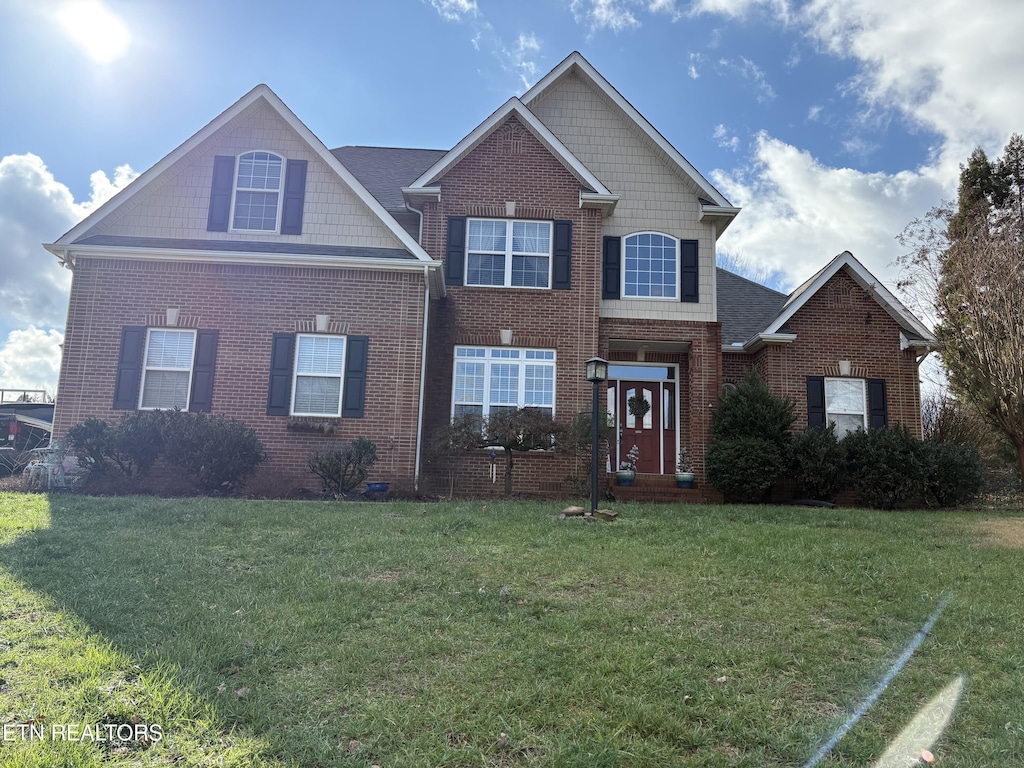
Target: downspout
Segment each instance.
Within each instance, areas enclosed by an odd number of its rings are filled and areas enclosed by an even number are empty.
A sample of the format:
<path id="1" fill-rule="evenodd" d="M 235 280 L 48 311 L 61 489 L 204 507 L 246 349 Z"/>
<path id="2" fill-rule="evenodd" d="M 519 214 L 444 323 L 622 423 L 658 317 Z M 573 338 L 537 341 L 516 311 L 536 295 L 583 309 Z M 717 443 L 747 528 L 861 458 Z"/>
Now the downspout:
<path id="1" fill-rule="evenodd" d="M 419 481 L 422 450 L 422 442 L 424 413 L 425 379 L 427 356 L 427 344 L 429 309 L 430 293 L 429 278 L 429 266 L 424 264 L 424 301 L 421 352 L 421 363 L 416 444 L 414 476 L 414 491 L 419 492 Z M 422 226 L 422 213 L 421 215 L 421 228 Z"/>

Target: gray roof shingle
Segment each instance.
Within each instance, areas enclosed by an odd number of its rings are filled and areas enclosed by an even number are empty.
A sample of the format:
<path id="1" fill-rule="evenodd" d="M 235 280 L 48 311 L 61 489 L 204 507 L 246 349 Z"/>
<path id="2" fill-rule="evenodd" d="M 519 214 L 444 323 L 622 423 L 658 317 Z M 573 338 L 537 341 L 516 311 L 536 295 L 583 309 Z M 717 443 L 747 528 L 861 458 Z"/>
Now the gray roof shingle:
<path id="1" fill-rule="evenodd" d="M 758 333 L 763 331 L 777 315 L 787 301 L 786 295 L 747 279 L 721 268 L 717 268 L 717 290 L 718 318 L 722 324 L 722 345 L 745 342 Z"/>
<path id="2" fill-rule="evenodd" d="M 401 189 L 409 185 L 449 151 L 444 150 L 351 146 L 345 146 L 330 151 L 389 212 L 407 212 Z"/>
<path id="3" fill-rule="evenodd" d="M 101 246 L 135 248 L 155 248 L 189 250 L 322 256 L 376 258 L 407 260 L 416 258 L 407 249 L 360 247 L 340 245 L 315 245 L 285 242 L 243 241 L 132 237 L 109 235 L 95 235 L 75 241 L 75 245 Z"/>

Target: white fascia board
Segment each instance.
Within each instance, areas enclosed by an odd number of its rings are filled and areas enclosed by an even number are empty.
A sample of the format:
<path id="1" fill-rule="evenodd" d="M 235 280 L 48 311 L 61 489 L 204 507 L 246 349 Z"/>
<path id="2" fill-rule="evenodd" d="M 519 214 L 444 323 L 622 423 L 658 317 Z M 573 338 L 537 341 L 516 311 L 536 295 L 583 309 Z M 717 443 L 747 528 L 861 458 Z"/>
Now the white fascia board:
<path id="1" fill-rule="evenodd" d="M 612 195 L 609 189 L 542 123 L 525 106 L 517 97 L 512 97 L 412 183 L 409 187 L 403 189 L 415 190 L 426 187 L 454 165 L 511 115 L 515 114 L 527 127 L 564 165 L 570 169 L 589 187 L 599 194 Z"/>
<path id="2" fill-rule="evenodd" d="M 525 93 L 520 99 L 526 106 L 543 93 L 553 84 L 574 67 L 591 81 L 598 89 L 636 124 L 646 136 L 670 158 L 672 162 L 700 188 L 702 192 L 719 206 L 726 208 L 732 208 L 729 201 L 672 146 L 652 124 L 648 121 L 578 52 L 573 52 Z"/>
<path id="3" fill-rule="evenodd" d="M 743 345 L 742 350 L 746 352 L 755 352 L 769 344 L 790 344 L 797 340 L 797 334 L 785 333 L 759 333 L 752 337 Z"/>
<path id="4" fill-rule="evenodd" d="M 836 257 L 810 280 L 799 287 L 791 295 L 795 297 L 786 304 L 782 313 L 776 317 L 765 333 L 776 333 L 819 290 L 843 267 L 847 267 L 851 272 L 856 282 L 875 298 L 880 305 L 894 316 L 898 323 L 901 320 L 920 335 L 925 341 L 935 343 L 936 339 L 931 331 L 925 326 L 847 250 Z"/>
<path id="5" fill-rule="evenodd" d="M 58 240 L 56 245 L 68 245 L 100 222 L 110 213 L 143 189 L 154 179 L 257 101 L 263 99 L 352 190 L 416 259 L 422 262 L 433 261 L 429 255 L 380 204 L 351 173 L 266 84 L 260 84 L 140 176 Z"/>
<path id="6" fill-rule="evenodd" d="M 580 191 L 580 208 L 601 208 L 606 209 L 606 215 L 611 215 L 614 211 L 621 196 L 617 194 L 604 194 L 584 192 Z"/>

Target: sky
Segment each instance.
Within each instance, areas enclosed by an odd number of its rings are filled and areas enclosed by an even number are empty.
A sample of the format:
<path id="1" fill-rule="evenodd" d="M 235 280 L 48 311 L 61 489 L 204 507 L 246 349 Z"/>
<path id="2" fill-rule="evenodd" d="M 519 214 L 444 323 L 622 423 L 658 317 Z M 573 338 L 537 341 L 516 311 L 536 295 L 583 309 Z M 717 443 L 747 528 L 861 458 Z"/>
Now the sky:
<path id="1" fill-rule="evenodd" d="M 123 186 L 181 144 L 258 83 L 267 83 L 326 146 L 363 145 L 450 149 L 512 95 L 519 95 L 576 49 L 742 212 L 718 242 L 719 261 L 787 293 L 845 249 L 892 289 L 897 281 L 898 234 L 914 219 L 956 193 L 959 167 L 977 145 L 996 157 L 1013 132 L 1024 132 L 1024 104 L 1019 84 L 1024 68 L 1024 2 L 1012 0 L 368 0 L 0 0 L 0 388 L 56 388 L 71 276 L 41 244 L 54 241 Z"/>

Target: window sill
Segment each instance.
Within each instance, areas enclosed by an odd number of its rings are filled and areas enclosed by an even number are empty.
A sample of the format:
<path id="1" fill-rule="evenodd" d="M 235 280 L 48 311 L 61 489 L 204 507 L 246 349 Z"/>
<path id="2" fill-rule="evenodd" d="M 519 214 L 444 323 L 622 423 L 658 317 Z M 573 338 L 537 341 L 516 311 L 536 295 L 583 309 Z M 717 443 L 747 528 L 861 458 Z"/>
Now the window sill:
<path id="1" fill-rule="evenodd" d="M 333 435 L 341 423 L 341 417 L 299 417 L 293 416 L 288 418 L 286 425 L 287 430 L 296 432 L 317 433 L 321 433 L 325 435 Z"/>

